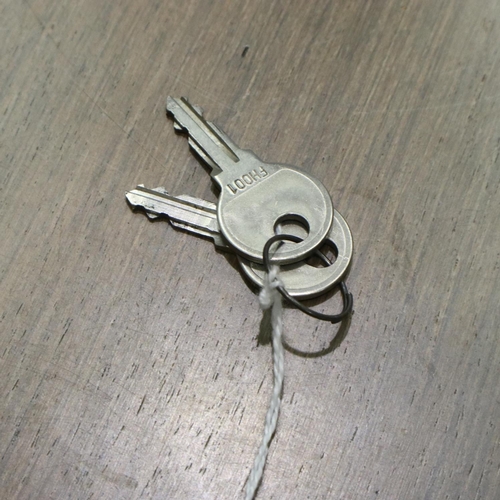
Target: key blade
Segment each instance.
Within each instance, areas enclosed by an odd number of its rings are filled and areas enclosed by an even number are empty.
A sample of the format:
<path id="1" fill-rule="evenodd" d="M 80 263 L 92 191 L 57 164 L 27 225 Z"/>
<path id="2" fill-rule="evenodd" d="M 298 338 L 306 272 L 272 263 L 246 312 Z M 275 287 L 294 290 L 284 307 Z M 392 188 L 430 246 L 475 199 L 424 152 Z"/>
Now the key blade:
<path id="1" fill-rule="evenodd" d="M 205 163 L 212 169 L 212 175 L 214 175 L 214 172 L 220 172 L 219 168 L 212 160 L 198 145 L 198 144 L 189 137 L 188 140 L 189 145 L 199 158 Z"/>
<path id="2" fill-rule="evenodd" d="M 188 100 L 183 97 L 179 99 L 170 97 L 167 98 L 167 113 L 174 118 L 174 128 L 179 131 L 179 128 L 187 132 L 191 140 L 197 147 L 194 148 L 202 158 L 208 157 L 210 161 L 204 160 L 212 167 L 218 167 L 212 171 L 212 176 L 216 175 L 221 171 L 226 170 L 233 163 L 239 162 L 239 157 L 234 148 L 231 147 L 211 124 L 207 122 L 198 108 L 190 104 Z"/>
<path id="3" fill-rule="evenodd" d="M 179 133 L 183 132 L 184 130 L 182 126 L 174 119 L 173 124 L 174 130 Z M 203 116 L 204 111 L 201 107 L 196 105 L 192 105 L 192 106 L 200 116 Z M 211 124 L 212 128 L 214 126 L 212 122 Z M 220 134 L 220 130 L 218 130 L 219 132 Z"/>
<path id="4" fill-rule="evenodd" d="M 126 193 L 126 198 L 130 205 L 135 208 L 140 208 L 149 213 L 158 216 L 162 215 L 179 222 L 198 226 L 205 229 L 209 228 L 216 232 L 219 230 L 216 212 L 216 206 L 207 202 L 198 203 L 196 199 L 187 196 L 183 197 L 175 197 L 167 193 L 163 188 L 149 189 L 143 186 L 137 186 L 137 188 L 131 191 Z"/>
<path id="5" fill-rule="evenodd" d="M 222 235 L 223 234 L 211 232 L 208 230 L 171 220 L 170 219 L 170 223 L 175 227 L 190 233 L 196 234 L 205 237 L 212 239 L 215 246 L 219 249 L 225 251 L 232 252 L 232 250 L 224 239 Z"/>
<path id="6" fill-rule="evenodd" d="M 215 205 L 216 204 L 187 195 L 172 196 L 163 188 L 149 189 L 140 184 L 137 188 L 126 193 L 127 202 L 134 209 L 141 209 L 151 220 L 162 216 L 167 218 L 173 226 L 200 235 L 211 238 L 216 246 L 222 250 L 231 251 L 220 232 Z"/>
<path id="7" fill-rule="evenodd" d="M 197 156 L 215 172 L 220 172 L 219 168 L 211 159 L 191 137 L 188 137 L 188 142 L 190 146 Z M 205 121 L 224 141 L 228 145 L 232 151 L 239 149 L 237 145 L 218 127 L 213 123 L 213 122 Z M 173 123 L 174 130 L 179 133 L 186 131 L 174 118 Z M 203 116 L 203 110 L 200 106 L 193 105 L 192 106 L 200 116 Z"/>

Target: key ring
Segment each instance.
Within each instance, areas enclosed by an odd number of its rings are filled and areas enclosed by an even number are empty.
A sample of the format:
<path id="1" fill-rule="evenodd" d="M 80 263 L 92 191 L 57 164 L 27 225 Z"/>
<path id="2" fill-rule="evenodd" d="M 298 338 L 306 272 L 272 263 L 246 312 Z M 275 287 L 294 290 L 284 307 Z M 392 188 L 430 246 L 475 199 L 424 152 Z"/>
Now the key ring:
<path id="1" fill-rule="evenodd" d="M 338 284 L 341 291 L 343 302 L 343 311 L 339 314 L 325 314 L 311 309 L 305 306 L 290 295 L 283 286 L 276 286 L 279 293 L 290 303 L 306 314 L 315 318 L 333 323 L 338 323 L 351 313 L 353 305 L 353 299 L 352 295 L 348 290 L 344 280 Z M 279 241 L 291 241 L 297 243 L 302 241 L 302 238 L 288 234 L 278 234 L 271 237 L 265 244 L 263 252 L 263 259 L 266 270 L 269 274 L 271 264 L 270 249 L 273 244 Z M 321 259 L 327 266 L 332 264 L 319 250 L 315 250 L 315 255 Z"/>

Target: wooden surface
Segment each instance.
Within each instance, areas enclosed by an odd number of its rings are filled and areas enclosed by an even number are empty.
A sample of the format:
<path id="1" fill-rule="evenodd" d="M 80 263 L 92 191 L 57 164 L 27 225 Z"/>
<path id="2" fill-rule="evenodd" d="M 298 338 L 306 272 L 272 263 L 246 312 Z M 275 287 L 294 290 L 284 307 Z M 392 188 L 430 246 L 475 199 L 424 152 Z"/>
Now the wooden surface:
<path id="1" fill-rule="evenodd" d="M 209 176 L 165 117 L 165 97 L 186 95 L 241 145 L 265 159 L 301 166 L 323 182 L 354 233 L 355 254 L 348 282 L 356 303 L 351 322 L 333 342 L 338 327 L 317 321 L 289 308 L 285 311 L 286 371 L 283 406 L 258 499 L 497 499 L 500 488 L 500 350 L 499 346 L 500 258 L 500 5 L 496 0 L 418 1 L 200 1 L 3 0 L 0 4 L 0 257 L 1 277 L 0 300 L 0 479 L 2 499 L 239 499 L 259 442 L 272 384 L 271 345 L 258 341 L 262 318 L 254 289 L 241 278 L 235 258 L 216 252 L 211 242 L 176 230 L 167 223 L 153 223 L 128 208 L 123 193 L 141 183 L 216 201 L 216 193 Z M 321 311 L 339 310 L 338 295 L 314 303 Z"/>

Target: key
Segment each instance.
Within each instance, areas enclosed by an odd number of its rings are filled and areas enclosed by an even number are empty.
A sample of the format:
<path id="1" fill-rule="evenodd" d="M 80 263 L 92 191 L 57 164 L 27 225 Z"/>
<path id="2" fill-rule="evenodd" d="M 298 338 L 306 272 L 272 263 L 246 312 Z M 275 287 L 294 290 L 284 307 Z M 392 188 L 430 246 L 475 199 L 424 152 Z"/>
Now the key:
<path id="1" fill-rule="evenodd" d="M 307 228 L 308 234 L 302 243 L 295 244 L 284 244 L 275 253 L 276 264 L 287 264 L 301 260 L 315 250 L 327 236 L 333 221 L 333 206 L 329 194 L 321 183 L 301 169 L 287 165 L 264 163 L 251 151 L 241 149 L 215 125 L 205 120 L 200 108 L 191 105 L 186 98 L 167 98 L 167 113 L 173 117 L 176 130 L 187 132 L 190 145 L 212 170 L 211 176 L 221 189 L 217 206 L 217 215 L 221 233 L 238 254 L 252 261 L 262 263 L 262 250 L 268 239 L 275 234 L 276 225 L 284 221 L 295 221 Z"/>
<path id="2" fill-rule="evenodd" d="M 233 252 L 234 250 L 223 237 L 219 228 L 215 204 L 194 197 L 183 195 L 177 197 L 170 195 L 164 188 L 148 189 L 141 185 L 126 194 L 126 198 L 133 209 L 142 209 L 151 220 L 161 216 L 167 217 L 173 226 L 212 239 L 216 247 L 224 251 Z M 336 248 L 338 253 L 336 260 L 331 266 L 323 268 L 316 268 L 303 262 L 281 266 L 280 275 L 286 289 L 295 298 L 309 298 L 317 296 L 335 286 L 341 279 L 348 268 L 352 253 L 352 237 L 346 222 L 336 210 L 331 230 L 325 241 Z M 238 256 L 239 263 L 245 275 L 256 285 L 262 286 L 264 271 L 262 266 Z"/>

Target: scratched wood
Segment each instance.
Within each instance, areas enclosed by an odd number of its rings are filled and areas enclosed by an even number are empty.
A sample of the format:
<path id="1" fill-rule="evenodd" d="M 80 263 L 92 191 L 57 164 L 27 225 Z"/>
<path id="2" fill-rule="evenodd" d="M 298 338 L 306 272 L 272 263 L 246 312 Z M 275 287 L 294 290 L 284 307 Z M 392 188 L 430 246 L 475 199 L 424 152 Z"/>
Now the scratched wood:
<path id="1" fill-rule="evenodd" d="M 351 321 L 333 341 L 338 329 L 288 308 L 285 313 L 286 375 L 282 410 L 258 499 L 497 499 L 499 488 L 500 349 L 499 345 L 500 259 L 500 4 L 495 0 L 419 1 L 201 1 L 3 0 L 0 4 L 0 262 L 1 266 L 0 391 L 0 485 L 4 499 L 207 499 L 240 498 L 260 439 L 272 383 L 271 347 L 258 332 L 263 328 L 255 290 L 242 279 L 235 258 L 216 252 L 210 242 L 176 230 L 164 222 L 152 223 L 126 206 L 124 192 L 139 183 L 216 201 L 216 193 L 208 174 L 189 151 L 186 139 L 175 135 L 164 109 L 166 95 L 186 95 L 240 144 L 267 160 L 300 165 L 323 182 L 353 231 L 356 251 L 348 282 L 356 304 Z M 338 295 L 313 303 L 323 311 L 339 309 Z"/>

